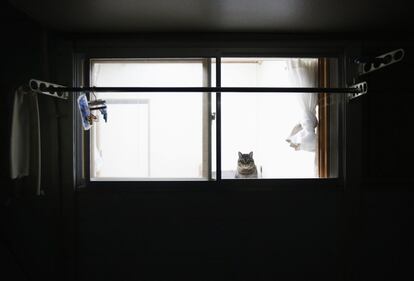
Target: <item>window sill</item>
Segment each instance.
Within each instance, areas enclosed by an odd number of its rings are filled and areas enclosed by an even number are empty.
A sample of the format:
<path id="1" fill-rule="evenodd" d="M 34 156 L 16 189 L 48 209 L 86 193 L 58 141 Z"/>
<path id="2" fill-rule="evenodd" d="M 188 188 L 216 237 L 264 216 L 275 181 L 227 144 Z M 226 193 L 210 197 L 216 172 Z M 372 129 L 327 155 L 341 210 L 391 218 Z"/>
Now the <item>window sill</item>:
<path id="1" fill-rule="evenodd" d="M 323 191 L 344 190 L 344 183 L 342 179 L 338 178 L 320 179 L 310 178 L 308 179 L 226 179 L 209 181 L 202 179 L 198 179 L 194 181 L 190 179 L 186 180 L 181 179 L 173 180 L 166 179 L 160 180 L 122 181 L 90 181 L 81 187 L 76 188 L 82 192 L 94 192 L 98 190 L 116 192 L 140 192 L 181 191 L 214 191 L 219 192 L 223 191 L 240 192 L 253 192 L 282 191 Z"/>

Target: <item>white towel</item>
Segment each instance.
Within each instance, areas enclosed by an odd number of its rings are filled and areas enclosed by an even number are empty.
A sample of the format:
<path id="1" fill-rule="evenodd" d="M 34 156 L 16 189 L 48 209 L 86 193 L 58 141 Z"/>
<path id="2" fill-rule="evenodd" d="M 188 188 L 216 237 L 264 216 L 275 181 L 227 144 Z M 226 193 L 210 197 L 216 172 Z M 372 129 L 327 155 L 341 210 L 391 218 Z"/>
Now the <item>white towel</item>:
<path id="1" fill-rule="evenodd" d="M 20 87 L 15 93 L 12 120 L 10 150 L 11 178 L 14 179 L 20 178 L 26 176 L 33 176 L 36 182 L 38 195 L 40 192 L 40 178 L 41 164 L 40 133 L 39 114 L 37 94 L 29 90 Z"/>

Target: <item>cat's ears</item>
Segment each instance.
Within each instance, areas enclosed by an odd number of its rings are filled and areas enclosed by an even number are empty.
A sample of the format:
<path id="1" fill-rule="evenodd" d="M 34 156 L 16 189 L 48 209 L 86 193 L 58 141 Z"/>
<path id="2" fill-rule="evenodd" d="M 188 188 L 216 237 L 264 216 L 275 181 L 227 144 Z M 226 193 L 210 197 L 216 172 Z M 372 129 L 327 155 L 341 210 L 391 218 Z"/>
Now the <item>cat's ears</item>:
<path id="1" fill-rule="evenodd" d="M 249 154 L 249 158 L 250 156 L 252 159 L 253 155 L 253 151 L 252 150 Z M 242 154 L 239 150 L 238 154 L 239 158 L 242 158 Z"/>

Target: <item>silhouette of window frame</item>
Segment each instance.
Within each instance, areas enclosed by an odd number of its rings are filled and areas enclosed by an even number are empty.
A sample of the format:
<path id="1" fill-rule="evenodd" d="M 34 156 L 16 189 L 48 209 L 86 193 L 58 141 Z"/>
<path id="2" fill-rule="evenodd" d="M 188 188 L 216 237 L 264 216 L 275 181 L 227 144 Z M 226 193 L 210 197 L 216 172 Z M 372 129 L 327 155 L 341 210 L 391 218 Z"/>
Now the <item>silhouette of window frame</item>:
<path id="1" fill-rule="evenodd" d="M 328 170 L 324 165 L 325 174 L 334 173 L 334 177 L 323 177 L 312 179 L 253 179 L 248 181 L 252 184 L 260 180 L 262 189 L 273 188 L 275 182 L 283 183 L 284 186 L 291 188 L 304 183 L 315 182 L 319 182 L 318 185 L 332 184 L 343 187 L 344 183 L 344 167 L 343 162 L 345 155 L 344 150 L 339 149 L 345 140 L 344 123 L 345 118 L 343 109 L 345 102 L 344 96 L 339 98 L 340 104 L 339 115 L 337 140 L 339 140 L 337 147 L 338 152 L 337 159 L 337 165 L 334 172 Z M 246 51 L 234 53 L 226 53 L 224 52 L 214 56 L 198 56 L 194 55 L 188 56 L 177 56 L 169 55 L 158 56 L 154 55 L 136 56 L 140 58 L 173 58 L 177 59 L 193 57 L 203 57 L 207 59 L 214 59 L 219 62 L 222 57 L 227 57 L 232 56 L 239 57 L 305 57 L 333 58 L 338 60 L 338 86 L 344 83 L 342 68 L 345 63 L 343 49 L 332 48 L 328 47 L 325 51 L 310 52 L 302 51 L 301 53 L 289 52 L 284 51 L 281 53 L 266 52 L 265 56 L 261 52 L 253 51 Z M 76 186 L 103 186 L 116 183 L 109 181 L 105 183 L 101 182 L 93 183 L 90 180 L 89 170 L 84 167 L 89 167 L 88 149 L 81 145 L 76 145 L 77 163 L 75 170 Z M 87 74 L 90 68 L 89 60 L 93 58 L 111 58 L 120 59 L 131 58 L 131 56 L 115 56 L 114 54 L 107 56 L 106 50 L 102 56 L 98 56 L 90 54 L 85 55 L 84 53 L 78 54 L 75 69 L 78 73 L 75 77 L 76 84 L 81 85 L 87 85 L 88 81 Z M 188 180 L 186 178 L 175 180 L 164 179 L 159 182 L 156 180 L 143 180 L 137 182 L 145 182 L 146 187 L 154 188 L 162 186 L 171 186 L 172 189 L 177 189 L 178 186 L 183 187 L 190 185 L 193 179 Z M 79 131 L 75 135 L 78 144 L 82 142 L 83 146 L 89 142 L 88 136 L 80 136 Z M 136 186 L 135 181 L 131 182 L 127 181 L 120 184 L 127 186 Z M 224 180 L 219 178 L 207 182 L 231 182 L 232 180 Z M 204 183 L 201 181 L 199 187 L 206 185 L 211 187 L 211 183 Z M 325 96 L 325 104 L 327 99 L 328 93 Z M 326 147 L 326 139 L 324 144 L 319 144 Z M 218 148 L 217 154 L 221 153 Z M 325 159 L 330 156 L 324 155 Z M 324 102 L 321 98 L 319 102 Z"/>

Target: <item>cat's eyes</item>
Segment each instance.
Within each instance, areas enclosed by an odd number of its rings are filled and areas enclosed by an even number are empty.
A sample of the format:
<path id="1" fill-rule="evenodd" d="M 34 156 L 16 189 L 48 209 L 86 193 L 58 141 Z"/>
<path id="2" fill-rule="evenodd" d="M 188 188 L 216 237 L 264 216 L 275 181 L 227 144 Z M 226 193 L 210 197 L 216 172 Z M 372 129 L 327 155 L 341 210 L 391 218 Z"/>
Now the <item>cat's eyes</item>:
<path id="1" fill-rule="evenodd" d="M 248 164 L 249 163 L 253 160 L 251 156 L 250 158 L 250 155 L 246 154 L 248 155 L 243 154 L 239 156 L 239 161 L 244 164 Z"/>

